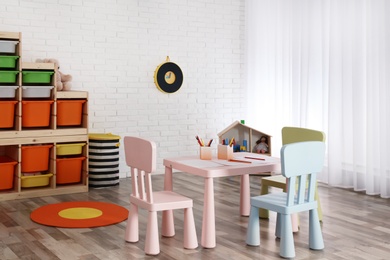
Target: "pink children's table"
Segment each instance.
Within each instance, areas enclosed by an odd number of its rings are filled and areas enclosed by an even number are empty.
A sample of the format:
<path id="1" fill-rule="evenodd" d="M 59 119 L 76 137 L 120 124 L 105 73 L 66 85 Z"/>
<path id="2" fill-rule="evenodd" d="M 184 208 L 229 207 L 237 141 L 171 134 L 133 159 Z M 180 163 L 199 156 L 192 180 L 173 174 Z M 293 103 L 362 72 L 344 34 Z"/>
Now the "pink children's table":
<path id="1" fill-rule="evenodd" d="M 202 160 L 197 156 L 189 156 L 164 159 L 165 172 L 164 189 L 172 191 L 172 183 L 173 169 L 190 174 L 202 177 L 204 178 L 204 194 L 203 217 L 202 226 L 201 245 L 205 248 L 214 248 L 216 245 L 215 220 L 214 191 L 214 178 L 222 177 L 241 176 L 240 195 L 240 214 L 243 216 L 249 216 L 250 210 L 250 188 L 249 175 L 267 173 L 280 170 L 280 162 L 279 158 L 271 157 L 263 155 L 244 152 L 234 153 L 234 159 L 250 162 L 250 163 L 228 161 L 218 159 L 214 157 L 210 160 Z M 173 212 L 163 212 L 163 223 L 173 223 Z M 163 235 L 169 236 L 170 234 L 174 234 L 173 225 L 168 225 L 163 228 Z M 252 157 L 264 159 L 265 160 L 248 159 L 244 157 Z"/>

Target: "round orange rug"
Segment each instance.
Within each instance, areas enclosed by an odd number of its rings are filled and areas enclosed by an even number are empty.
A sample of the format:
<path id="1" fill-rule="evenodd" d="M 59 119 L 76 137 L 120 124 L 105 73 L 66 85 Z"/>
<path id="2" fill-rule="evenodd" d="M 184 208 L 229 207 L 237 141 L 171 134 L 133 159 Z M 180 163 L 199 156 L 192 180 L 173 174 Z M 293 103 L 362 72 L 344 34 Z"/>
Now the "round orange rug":
<path id="1" fill-rule="evenodd" d="M 43 206 L 35 210 L 30 214 L 30 218 L 37 223 L 49 226 L 68 228 L 86 228 L 104 226 L 115 224 L 126 220 L 128 216 L 128 210 L 125 208 L 111 203 L 88 201 L 82 202 L 65 202 Z"/>

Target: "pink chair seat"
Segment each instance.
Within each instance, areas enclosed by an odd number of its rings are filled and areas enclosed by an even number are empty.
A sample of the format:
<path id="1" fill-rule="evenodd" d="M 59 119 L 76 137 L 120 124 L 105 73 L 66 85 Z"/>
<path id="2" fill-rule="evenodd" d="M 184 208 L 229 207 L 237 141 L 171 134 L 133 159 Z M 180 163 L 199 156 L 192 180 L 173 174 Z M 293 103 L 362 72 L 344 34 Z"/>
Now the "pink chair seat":
<path id="1" fill-rule="evenodd" d="M 130 202 L 149 211 L 158 211 L 171 210 L 187 208 L 193 207 L 193 203 L 192 199 L 186 197 L 170 191 L 159 191 L 157 192 L 153 192 L 153 196 L 154 200 L 152 204 L 146 201 L 140 200 L 132 196 L 130 198 Z"/>

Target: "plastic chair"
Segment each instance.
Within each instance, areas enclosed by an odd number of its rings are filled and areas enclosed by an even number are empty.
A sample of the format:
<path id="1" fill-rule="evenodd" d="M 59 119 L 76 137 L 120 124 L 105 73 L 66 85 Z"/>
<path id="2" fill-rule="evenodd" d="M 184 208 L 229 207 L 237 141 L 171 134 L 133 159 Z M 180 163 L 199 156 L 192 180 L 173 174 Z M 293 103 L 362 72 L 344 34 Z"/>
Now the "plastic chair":
<path id="1" fill-rule="evenodd" d="M 325 142 L 325 133 L 321 131 L 314 130 L 305 128 L 293 127 L 282 127 L 282 144 L 284 145 L 292 143 L 308 141 L 320 141 Z M 276 176 L 263 177 L 261 181 L 261 195 L 268 194 L 269 190 L 269 187 L 275 187 L 283 189 L 284 192 L 286 192 L 286 178 L 281 175 L 274 175 Z M 318 194 L 317 184 L 316 182 L 315 197 L 318 203 L 318 210 L 319 220 L 322 221 L 322 210 Z M 299 220 L 296 214 L 293 218 L 293 232 L 297 232 L 299 228 Z M 263 209 L 260 209 L 260 218 L 268 218 L 269 214 L 267 210 Z"/>
<path id="2" fill-rule="evenodd" d="M 198 244 L 192 207 L 193 203 L 192 199 L 180 195 L 171 191 L 166 191 L 152 192 L 152 185 L 151 176 L 156 168 L 156 147 L 155 143 L 141 138 L 126 136 L 124 139 L 124 146 L 126 163 L 131 169 L 132 193 L 130 197 L 130 208 L 125 235 L 125 240 L 129 242 L 138 242 L 139 238 L 138 215 L 138 208 L 142 208 L 148 211 L 148 219 L 145 242 L 145 253 L 149 255 L 156 255 L 160 253 L 159 237 L 157 212 L 178 209 L 184 209 L 184 248 L 189 249 L 197 248 Z M 173 217 L 169 220 L 163 217 L 162 222 L 162 236 L 174 236 L 174 230 Z M 173 231 L 168 228 L 173 226 Z"/>
<path id="3" fill-rule="evenodd" d="M 281 161 L 282 175 L 288 179 L 287 192 L 273 193 L 257 196 L 251 198 L 251 208 L 247 233 L 246 244 L 253 246 L 260 246 L 260 233 L 259 208 L 263 208 L 277 212 L 277 219 L 275 235 L 280 238 L 280 256 L 287 258 L 291 258 L 295 257 L 295 250 L 291 219 L 291 214 L 305 211 L 309 211 L 309 249 L 320 250 L 324 248 L 324 244 L 317 210 L 318 204 L 314 197 L 316 185 L 316 174 L 322 170 L 324 162 L 325 152 L 325 146 L 324 142 L 314 141 L 309 142 L 304 142 L 288 144 L 282 147 L 281 152 Z"/>

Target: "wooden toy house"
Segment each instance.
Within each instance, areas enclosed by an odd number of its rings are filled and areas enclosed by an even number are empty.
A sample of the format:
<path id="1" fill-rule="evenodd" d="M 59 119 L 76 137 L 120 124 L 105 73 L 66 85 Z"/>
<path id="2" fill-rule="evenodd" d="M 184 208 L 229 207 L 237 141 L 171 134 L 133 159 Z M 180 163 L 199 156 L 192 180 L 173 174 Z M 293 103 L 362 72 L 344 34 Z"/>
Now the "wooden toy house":
<path id="1" fill-rule="evenodd" d="M 219 140 L 219 144 L 223 144 L 225 139 L 230 141 L 233 137 L 234 138 L 236 146 L 234 150 L 236 152 L 240 151 L 253 152 L 253 148 L 255 147 L 257 141 L 262 137 L 266 137 L 268 146 L 268 150 L 267 155 L 271 155 L 272 151 L 271 140 L 271 136 L 260 131 L 250 127 L 238 121 L 234 122 L 219 133 L 218 134 Z"/>

